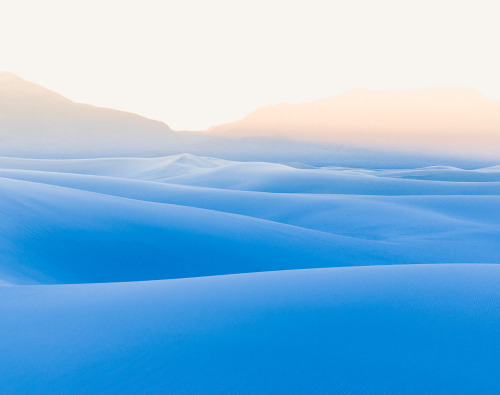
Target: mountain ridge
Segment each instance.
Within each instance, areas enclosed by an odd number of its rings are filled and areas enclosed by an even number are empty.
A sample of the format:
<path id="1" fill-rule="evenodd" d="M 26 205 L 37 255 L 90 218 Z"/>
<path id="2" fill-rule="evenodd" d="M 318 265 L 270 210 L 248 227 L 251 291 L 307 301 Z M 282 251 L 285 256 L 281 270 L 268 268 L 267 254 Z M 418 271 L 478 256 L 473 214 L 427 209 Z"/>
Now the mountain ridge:
<path id="1" fill-rule="evenodd" d="M 241 136 L 230 133 L 223 135 L 200 133 L 185 133 L 174 131 L 164 123 L 131 113 L 74 102 L 57 93 L 8 72 L 0 72 L 0 156 L 34 158 L 89 158 L 122 157 L 154 157 L 184 153 L 234 160 L 276 162 L 281 163 L 301 162 L 305 164 L 325 166 L 399 167 L 407 165 L 410 160 L 411 166 L 448 165 L 466 167 L 484 167 L 498 164 L 496 156 L 485 156 L 470 149 L 457 149 L 453 152 L 429 152 L 419 149 L 407 149 L 383 140 L 379 145 L 373 144 L 369 136 L 359 135 L 357 140 L 317 141 L 309 135 L 296 139 L 292 136 L 276 133 L 270 124 L 268 132 L 255 136 Z M 292 114 L 289 118 L 293 122 L 297 114 Z"/>
<path id="2" fill-rule="evenodd" d="M 284 137 L 332 143 L 357 144 L 371 146 L 428 149 L 430 144 L 442 149 L 447 145 L 455 152 L 473 150 L 478 152 L 483 151 L 490 154 L 500 152 L 500 141 L 497 135 L 500 130 L 500 101 L 490 99 L 474 89 L 454 84 L 436 84 L 422 89 L 376 91 L 363 88 L 356 88 L 334 96 L 303 103 L 282 103 L 258 108 L 239 121 L 218 125 L 207 130 L 210 135 L 234 136 L 265 136 Z"/>
<path id="3" fill-rule="evenodd" d="M 0 72 L 0 136 L 4 150 L 13 155 L 31 151 L 58 153 L 86 151 L 95 153 L 104 152 L 126 152 L 130 147 L 148 149 L 153 149 L 155 145 L 167 147 L 177 140 L 177 134 L 166 124 L 160 121 L 149 119 L 132 113 L 74 102 L 57 93 L 7 72 Z"/>

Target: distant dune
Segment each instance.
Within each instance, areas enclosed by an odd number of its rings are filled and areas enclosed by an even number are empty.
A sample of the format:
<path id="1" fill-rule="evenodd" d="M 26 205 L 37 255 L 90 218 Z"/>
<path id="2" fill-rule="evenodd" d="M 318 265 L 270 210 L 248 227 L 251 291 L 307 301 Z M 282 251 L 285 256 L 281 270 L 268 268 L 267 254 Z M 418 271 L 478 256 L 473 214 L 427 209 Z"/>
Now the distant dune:
<path id="1" fill-rule="evenodd" d="M 177 155 L 163 158 L 127 158 L 72 160 L 40 160 L 0 158 L 0 281 L 12 283 L 74 283 L 149 280 L 261 271 L 318 267 L 411 263 L 500 263 L 498 252 L 500 205 L 500 169 L 494 168 L 471 170 L 438 167 L 421 169 L 373 170 L 343 168 L 315 168 L 301 169 L 274 163 L 228 161 L 187 155 Z"/>
<path id="2" fill-rule="evenodd" d="M 490 156 L 500 154 L 500 101 L 489 99 L 475 90 L 455 85 L 435 85 L 424 89 L 397 91 L 375 91 L 359 88 L 328 98 L 307 103 L 295 104 L 285 103 L 259 108 L 240 121 L 213 127 L 209 130 L 212 135 L 251 136 L 266 136 L 283 137 L 387 148 L 392 147 L 464 154 L 469 155 L 485 154 Z"/>

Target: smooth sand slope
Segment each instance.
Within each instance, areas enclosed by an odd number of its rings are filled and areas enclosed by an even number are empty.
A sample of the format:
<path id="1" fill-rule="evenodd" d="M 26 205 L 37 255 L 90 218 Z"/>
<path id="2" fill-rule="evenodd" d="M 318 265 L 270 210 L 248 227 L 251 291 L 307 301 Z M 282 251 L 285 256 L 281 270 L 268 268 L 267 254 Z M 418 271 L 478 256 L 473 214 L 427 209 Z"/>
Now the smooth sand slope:
<path id="1" fill-rule="evenodd" d="M 250 217 L 184 206 L 146 202 L 76 190 L 14 180 L 0 179 L 2 206 L 0 211 L 2 226 L 0 233 L 3 243 L 1 267 L 2 278 L 15 283 L 38 282 L 76 283 L 145 280 L 295 268 L 361 264 L 367 255 L 373 255 L 372 262 L 385 263 L 393 253 L 375 242 L 297 227 Z"/>
<path id="2" fill-rule="evenodd" d="M 62 160 L 0 158 L 0 387 L 4 393 L 316 393 L 479 393 L 484 394 L 500 392 L 499 365 L 500 287 L 500 170 L 496 167 L 467 170 L 440 166 L 412 169 L 376 169 L 304 166 L 257 162 L 239 162 L 188 155 L 166 157 Z"/>
<path id="3" fill-rule="evenodd" d="M 336 393 L 495 394 L 499 387 L 500 266 L 495 265 L 399 265 L 290 271 L 162 281 L 106 284 L 0 287 L 0 348 L 2 352 L 0 386 L 4 393 L 253 393 Z"/>
<path id="4" fill-rule="evenodd" d="M 275 164 L 234 162 L 190 156 L 176 156 L 154 159 L 50 160 L 41 161 L 3 159 L 0 163 L 11 169 L 0 170 L 2 259 L 0 270 L 2 280 L 11 283 L 75 283 L 149 280 L 275 270 L 339 266 L 415 263 L 498 263 L 500 182 L 471 181 L 471 173 L 496 175 L 495 170 L 453 171 L 466 174 L 470 181 L 431 181 L 411 178 L 419 171 L 433 179 L 451 170 L 439 168 L 392 171 L 368 171 L 361 169 L 300 169 Z M 412 175 L 404 179 L 405 171 Z"/>

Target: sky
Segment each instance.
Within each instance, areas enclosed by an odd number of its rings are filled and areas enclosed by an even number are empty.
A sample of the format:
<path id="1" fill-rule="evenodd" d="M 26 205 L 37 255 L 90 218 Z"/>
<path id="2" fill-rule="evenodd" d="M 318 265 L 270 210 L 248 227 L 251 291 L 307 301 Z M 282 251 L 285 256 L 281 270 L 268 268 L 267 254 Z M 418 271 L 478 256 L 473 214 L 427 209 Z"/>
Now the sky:
<path id="1" fill-rule="evenodd" d="M 478 89 L 490 98 L 500 99 L 500 57 L 498 53 L 500 2 L 496 1 L 400 0 L 287 1 L 273 0 L 188 0 L 168 1 L 46 0 L 42 1 L 0 0 L 0 70 L 8 71 L 60 93 L 74 101 L 129 111 L 164 121 L 175 130 L 202 130 L 211 126 L 240 119 L 259 106 L 282 102 L 296 103 L 330 96 L 359 86 L 379 90 L 417 88 L 437 83 L 457 83 Z"/>

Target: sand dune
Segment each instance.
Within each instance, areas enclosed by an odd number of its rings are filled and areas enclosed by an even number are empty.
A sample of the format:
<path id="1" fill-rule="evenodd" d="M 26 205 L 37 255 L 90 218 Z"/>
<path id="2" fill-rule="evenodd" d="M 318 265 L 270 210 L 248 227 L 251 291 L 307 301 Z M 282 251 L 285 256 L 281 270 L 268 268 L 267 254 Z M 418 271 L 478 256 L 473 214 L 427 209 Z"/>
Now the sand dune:
<path id="1" fill-rule="evenodd" d="M 498 263 L 500 183 L 495 181 L 435 181 L 451 170 L 442 167 L 410 170 L 381 170 L 314 168 L 302 169 L 276 164 L 234 162 L 185 155 L 150 159 L 52 160 L 1 159 L 0 164 L 8 169 L 0 169 L 2 262 L 0 279 L 13 283 L 74 283 L 147 280 L 287 269 L 378 264 L 459 262 Z M 455 173 L 468 175 L 495 174 L 492 169 L 475 171 L 455 169 Z M 431 180 L 412 179 L 417 172 Z"/>
<path id="2" fill-rule="evenodd" d="M 76 283 L 144 280 L 309 267 L 359 264 L 368 253 L 373 255 L 373 262 L 383 263 L 391 253 L 374 242 L 297 227 L 250 217 L 184 206 L 146 202 L 99 194 L 14 180 L 0 179 L 2 202 L 0 213 L 2 225 L 0 235 L 2 241 L 0 277 L 15 283 L 41 282 L 46 283 Z"/>
<path id="3" fill-rule="evenodd" d="M 0 386 L 6 393 L 28 393 L 35 387 L 39 392 L 136 393 L 140 392 L 201 393 L 494 393 L 500 388 L 498 327 L 500 323 L 500 265 L 398 265 L 289 271 L 162 281 L 106 284 L 0 287 L 0 348 L 2 355 Z"/>

